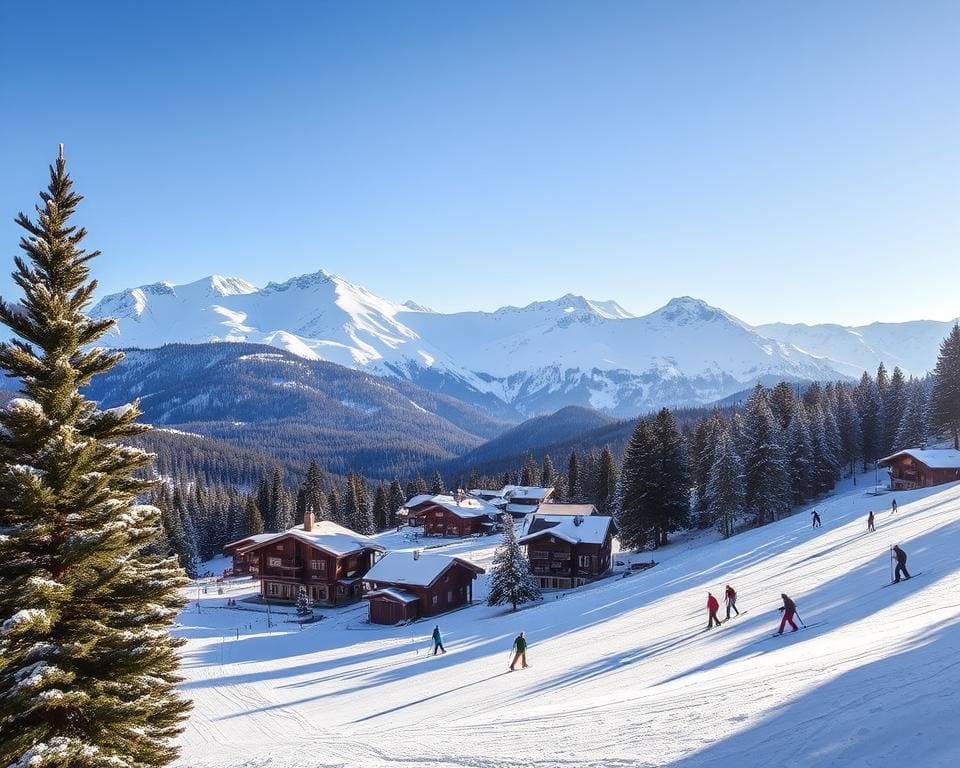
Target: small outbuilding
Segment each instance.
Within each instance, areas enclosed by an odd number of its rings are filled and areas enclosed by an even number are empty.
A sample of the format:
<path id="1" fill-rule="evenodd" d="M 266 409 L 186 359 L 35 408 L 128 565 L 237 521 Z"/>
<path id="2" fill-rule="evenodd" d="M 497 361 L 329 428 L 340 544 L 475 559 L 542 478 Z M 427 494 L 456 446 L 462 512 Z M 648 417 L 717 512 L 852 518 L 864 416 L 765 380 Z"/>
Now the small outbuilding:
<path id="1" fill-rule="evenodd" d="M 878 461 L 879 466 L 889 468 L 891 488 L 895 490 L 905 490 L 932 486 L 960 480 L 960 451 L 953 449 L 915 449 L 911 448 L 900 451 Z"/>
<path id="2" fill-rule="evenodd" d="M 484 569 L 462 558 L 439 554 L 425 554 L 418 552 L 391 552 L 385 555 L 368 571 L 363 579 L 365 590 L 364 599 L 370 603 L 369 616 L 371 623 L 390 624 L 437 615 L 472 602 L 472 583 L 477 576 L 484 573 Z"/>

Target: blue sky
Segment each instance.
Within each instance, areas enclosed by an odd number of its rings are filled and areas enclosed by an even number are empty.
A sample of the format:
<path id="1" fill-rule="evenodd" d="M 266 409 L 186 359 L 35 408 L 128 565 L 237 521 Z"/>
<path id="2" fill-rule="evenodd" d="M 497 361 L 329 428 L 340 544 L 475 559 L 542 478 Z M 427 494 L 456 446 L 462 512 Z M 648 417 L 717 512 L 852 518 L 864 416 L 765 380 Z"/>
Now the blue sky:
<path id="1" fill-rule="evenodd" d="M 181 283 L 211 273 L 238 275 L 260 284 L 325 267 L 394 300 L 413 299 L 440 309 L 495 308 L 574 292 L 648 312 L 677 294 L 698 296 L 749 321 L 863 322 L 960 316 L 960 2 L 636 2 L 406 3 L 180 2 L 0 3 L 0 240 L 7 268 L 17 249 L 16 211 L 32 207 L 58 143 L 63 140 L 78 188 L 87 198 L 78 217 L 104 255 L 94 266 L 104 292 L 163 279 Z M 0 292 L 11 296 L 10 268 L 1 269 Z"/>

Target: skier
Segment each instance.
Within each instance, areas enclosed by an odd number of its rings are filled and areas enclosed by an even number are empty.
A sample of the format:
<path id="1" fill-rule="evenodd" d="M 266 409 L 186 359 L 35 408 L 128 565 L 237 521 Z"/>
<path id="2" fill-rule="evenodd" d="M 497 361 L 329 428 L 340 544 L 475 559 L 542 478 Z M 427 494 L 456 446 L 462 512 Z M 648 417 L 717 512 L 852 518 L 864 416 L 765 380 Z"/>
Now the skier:
<path id="1" fill-rule="evenodd" d="M 906 569 L 907 555 L 898 545 L 894 545 L 892 555 L 896 559 L 897 565 L 895 571 L 895 578 L 893 583 L 898 583 L 901 579 L 901 572 L 906 579 L 910 579 L 910 575 Z"/>
<path id="2" fill-rule="evenodd" d="M 737 592 L 728 584 L 725 588 L 726 616 L 726 620 L 730 620 L 730 611 L 733 610 L 737 616 L 740 614 L 736 606 Z"/>
<path id="3" fill-rule="evenodd" d="M 894 498 L 892 499 L 891 508 L 891 515 L 897 513 L 898 509 L 898 505 L 896 499 Z"/>
<path id="4" fill-rule="evenodd" d="M 439 629 L 439 625 L 436 625 L 432 633 L 433 647 L 433 655 L 437 654 L 438 650 L 445 655 L 445 650 L 443 646 L 441 633 Z"/>
<path id="5" fill-rule="evenodd" d="M 875 516 L 872 510 L 868 513 L 867 528 L 868 532 L 875 532 L 875 522 L 874 524 Z"/>
<path id="6" fill-rule="evenodd" d="M 715 622 L 716 626 L 720 626 L 721 622 L 717 616 L 717 612 L 719 609 L 719 603 L 716 597 L 708 592 L 707 607 L 709 614 L 707 630 L 713 627 Z"/>
<path id="7" fill-rule="evenodd" d="M 787 623 L 789 623 L 793 632 L 797 631 L 797 627 L 793 620 L 793 618 L 796 613 L 796 605 L 792 599 L 785 594 L 780 594 L 783 601 L 783 606 L 778 609 L 783 613 L 778 633 L 782 634 Z"/>
<path id="8" fill-rule="evenodd" d="M 516 663 L 520 661 L 522 665 L 522 668 L 527 668 L 526 653 L 527 643 L 522 630 L 515 639 L 513 646 L 514 656 L 509 669 L 514 672 Z"/>
<path id="9" fill-rule="evenodd" d="M 821 518 L 815 509 L 812 513 L 812 527 L 817 528 L 822 526 Z"/>

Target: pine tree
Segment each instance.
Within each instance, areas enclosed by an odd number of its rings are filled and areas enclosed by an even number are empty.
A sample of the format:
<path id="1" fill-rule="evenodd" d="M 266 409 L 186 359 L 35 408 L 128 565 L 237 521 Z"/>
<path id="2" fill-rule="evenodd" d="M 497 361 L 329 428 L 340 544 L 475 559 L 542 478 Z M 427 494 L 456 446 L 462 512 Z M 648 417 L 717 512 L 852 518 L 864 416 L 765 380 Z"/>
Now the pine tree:
<path id="1" fill-rule="evenodd" d="M 598 511 L 602 514 L 610 514 L 614 513 L 613 503 L 617 487 L 617 467 L 609 446 L 605 446 L 600 455 L 596 487 L 595 501 Z"/>
<path id="2" fill-rule="evenodd" d="M 384 530 L 389 526 L 388 513 L 388 500 L 386 487 L 382 482 L 378 484 L 373 504 L 372 516 L 377 530 Z"/>
<path id="3" fill-rule="evenodd" d="M 636 550 L 645 547 L 653 537 L 652 512 L 648 497 L 649 474 L 654 462 L 654 440 L 649 421 L 638 420 L 625 450 L 618 494 L 619 505 L 617 519 L 618 535 L 623 548 Z"/>
<path id="4" fill-rule="evenodd" d="M 19 244 L 25 255 L 16 258 L 15 282 L 25 293 L 18 306 L 0 300 L 0 319 L 16 337 L 0 345 L 0 370 L 21 382 L 21 393 L 0 416 L 0 608 L 0 764 L 49 768 L 65 766 L 164 766 L 178 755 L 170 740 L 179 733 L 190 704 L 177 695 L 177 649 L 184 642 L 168 632 L 184 602 L 178 591 L 186 583 L 175 559 L 147 554 L 162 529 L 160 510 L 136 501 L 152 484 L 133 475 L 151 464 L 151 454 L 118 442 L 145 431 L 137 404 L 100 412 L 81 392 L 93 378 L 117 365 L 123 354 L 105 351 L 94 343 L 114 325 L 111 320 L 91 320 L 85 313 L 97 284 L 89 278 L 89 261 L 98 255 L 79 248 L 86 231 L 67 224 L 81 198 L 72 189 L 61 150 L 34 222 L 21 213 L 16 222 L 28 233 Z"/>
<path id="5" fill-rule="evenodd" d="M 572 449 L 568 460 L 567 475 L 567 497 L 572 503 L 581 500 L 581 491 L 578 462 L 578 457 L 575 449 Z"/>
<path id="6" fill-rule="evenodd" d="M 769 403 L 771 409 L 780 426 L 781 430 L 785 430 L 789 423 L 793 410 L 795 397 L 793 385 L 781 380 L 773 389 L 770 394 Z"/>
<path id="7" fill-rule="evenodd" d="M 670 410 L 663 407 L 651 424 L 654 451 L 651 472 L 651 485 L 648 491 L 648 499 L 653 511 L 653 527 L 656 546 L 666 546 L 668 534 L 688 524 L 690 500 L 690 480 L 688 471 L 685 441 Z"/>
<path id="8" fill-rule="evenodd" d="M 880 391 L 876 382 L 870 377 L 868 373 L 864 372 L 856 389 L 854 399 L 861 426 L 864 470 L 868 463 L 872 463 L 881 458 L 880 453 L 882 445 L 882 431 Z"/>
<path id="9" fill-rule="evenodd" d="M 555 467 L 549 454 L 544 454 L 540 475 L 541 485 L 546 488 L 554 487 L 557 481 Z"/>
<path id="10" fill-rule="evenodd" d="M 517 541 L 514 522 L 510 515 L 506 513 L 501 517 L 504 531 L 502 542 L 495 552 L 490 571 L 490 588 L 488 596 L 488 604 L 492 606 L 509 604 L 515 612 L 519 605 L 541 599 L 542 595 L 536 579 L 530 571 L 528 559 L 524 555 Z"/>
<path id="11" fill-rule="evenodd" d="M 305 587 L 304 586 L 300 586 L 296 603 L 296 612 L 298 616 L 302 618 L 308 616 L 313 616 L 313 611 L 312 606 Z"/>
<path id="12" fill-rule="evenodd" d="M 397 517 L 399 510 L 403 507 L 406 500 L 401 486 L 399 480 L 394 480 L 390 485 L 388 499 L 388 527 L 396 527 L 398 523 Z"/>
<path id="13" fill-rule="evenodd" d="M 795 399 L 792 412 L 784 438 L 788 473 L 790 480 L 793 504 L 799 504 L 814 495 L 816 463 L 814 452 L 814 444 L 806 409 L 801 399 Z"/>
<path id="14" fill-rule="evenodd" d="M 349 527 L 348 521 L 346 521 L 340 495 L 337 489 L 333 487 L 328 496 L 328 503 L 330 518 L 335 523 Z"/>
<path id="15" fill-rule="evenodd" d="M 767 402 L 766 394 L 762 386 L 758 384 L 748 400 L 744 422 L 745 448 L 744 452 L 745 500 L 748 509 L 754 514 L 757 526 L 773 520 L 788 508 L 789 486 L 780 427 Z"/>
<path id="16" fill-rule="evenodd" d="M 248 495 L 246 500 L 243 519 L 242 528 L 239 538 L 242 538 L 264 532 L 264 521 L 256 502 L 256 498 L 252 495 Z"/>
<path id="17" fill-rule="evenodd" d="M 357 497 L 357 489 L 354 477 L 351 473 L 347 480 L 344 497 L 343 506 L 343 525 L 352 530 L 359 532 L 360 516 L 359 501 Z"/>
<path id="18" fill-rule="evenodd" d="M 354 494 L 356 499 L 357 508 L 355 524 L 352 529 L 364 535 L 374 535 L 377 531 L 376 522 L 371 507 L 366 481 L 361 474 L 355 474 L 353 480 L 355 490 Z"/>
<path id="19" fill-rule="evenodd" d="M 711 519 L 725 538 L 730 537 L 745 512 L 745 494 L 743 465 L 730 436 L 726 431 L 722 431 L 719 435 L 714 455 L 714 462 L 709 474 L 706 492 L 707 501 L 706 506 L 707 512 Z"/>
<path id="20" fill-rule="evenodd" d="M 859 415 L 850 393 L 846 387 L 838 387 L 837 396 L 837 424 L 840 432 L 841 446 L 841 451 L 840 455 L 843 463 L 849 466 L 851 476 L 855 471 L 855 461 L 863 455 L 863 435 Z"/>
<path id="21" fill-rule="evenodd" d="M 904 375 L 900 367 L 895 367 L 891 376 L 890 383 L 883 394 L 884 447 L 883 452 L 884 456 L 890 455 L 901 446 L 897 443 L 897 436 L 907 404 L 907 388 Z"/>
<path id="22" fill-rule="evenodd" d="M 437 495 L 444 494 L 446 490 L 444 482 L 439 470 L 434 472 L 432 484 L 430 491 L 431 495 Z"/>
<path id="23" fill-rule="evenodd" d="M 928 404 L 926 392 L 922 381 L 911 378 L 906 387 L 907 391 L 906 404 L 900 426 L 895 439 L 896 449 L 901 450 L 909 448 L 925 448 L 928 431 Z"/>
<path id="24" fill-rule="evenodd" d="M 256 493 L 257 497 L 257 505 L 264 518 L 266 530 L 270 532 L 279 532 L 278 522 L 271 504 L 271 491 L 269 482 L 265 476 L 261 476 Z"/>
<path id="25" fill-rule="evenodd" d="M 933 385 L 929 408 L 930 424 L 934 431 L 945 433 L 953 439 L 954 448 L 960 450 L 960 325 L 955 324 L 953 328 L 942 344 L 933 376 Z"/>

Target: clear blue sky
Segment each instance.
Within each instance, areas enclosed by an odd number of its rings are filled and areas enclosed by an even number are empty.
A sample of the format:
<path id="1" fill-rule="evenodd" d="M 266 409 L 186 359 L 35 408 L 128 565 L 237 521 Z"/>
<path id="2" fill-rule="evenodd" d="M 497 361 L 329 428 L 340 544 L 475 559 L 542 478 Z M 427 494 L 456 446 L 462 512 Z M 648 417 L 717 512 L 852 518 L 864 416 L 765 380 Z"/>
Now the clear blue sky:
<path id="1" fill-rule="evenodd" d="M 87 196 L 79 217 L 104 255 L 95 267 L 104 292 L 163 279 L 184 282 L 211 273 L 243 276 L 260 285 L 324 267 L 396 300 L 411 298 L 444 310 L 496 307 L 577 292 L 648 312 L 675 295 L 697 295 L 749 321 L 863 322 L 960 315 L 960 8 L 959 2 L 456 2 L 167 2 L 0 2 L 0 241 L 4 260 L 0 288 L 7 297 L 18 232 L 11 220 L 18 210 L 31 208 L 58 143 L 63 140 L 79 190 Z"/>

